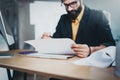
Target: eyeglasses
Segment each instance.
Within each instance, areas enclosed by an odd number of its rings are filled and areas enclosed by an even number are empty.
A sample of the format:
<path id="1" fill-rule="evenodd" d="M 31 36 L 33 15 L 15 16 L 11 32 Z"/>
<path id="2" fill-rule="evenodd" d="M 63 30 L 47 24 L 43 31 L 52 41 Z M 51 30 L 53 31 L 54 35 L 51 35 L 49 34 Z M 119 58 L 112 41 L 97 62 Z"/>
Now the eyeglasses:
<path id="1" fill-rule="evenodd" d="M 68 4 L 64 4 L 67 9 L 69 6 L 72 8 L 76 7 L 77 5 L 78 0 L 76 1 L 74 1 Z"/>

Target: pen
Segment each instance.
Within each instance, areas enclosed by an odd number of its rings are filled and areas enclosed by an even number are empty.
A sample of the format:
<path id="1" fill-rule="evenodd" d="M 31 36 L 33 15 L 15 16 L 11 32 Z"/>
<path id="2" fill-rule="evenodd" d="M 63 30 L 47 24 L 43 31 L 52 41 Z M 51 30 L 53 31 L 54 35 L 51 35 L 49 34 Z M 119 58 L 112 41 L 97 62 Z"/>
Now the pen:
<path id="1" fill-rule="evenodd" d="M 109 55 L 107 56 L 111 57 L 107 52 L 106 55 Z"/>

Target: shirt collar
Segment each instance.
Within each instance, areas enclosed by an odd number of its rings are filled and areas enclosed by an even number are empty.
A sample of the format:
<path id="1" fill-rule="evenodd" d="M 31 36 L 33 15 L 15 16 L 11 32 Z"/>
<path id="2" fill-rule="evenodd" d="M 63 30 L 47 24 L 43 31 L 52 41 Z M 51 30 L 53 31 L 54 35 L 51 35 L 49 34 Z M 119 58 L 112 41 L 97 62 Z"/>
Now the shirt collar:
<path id="1" fill-rule="evenodd" d="M 84 12 L 85 7 L 83 6 L 85 5 L 82 5 L 82 9 L 78 16 L 75 20 L 72 20 L 72 22 L 76 22 L 76 21 L 80 22 Z"/>

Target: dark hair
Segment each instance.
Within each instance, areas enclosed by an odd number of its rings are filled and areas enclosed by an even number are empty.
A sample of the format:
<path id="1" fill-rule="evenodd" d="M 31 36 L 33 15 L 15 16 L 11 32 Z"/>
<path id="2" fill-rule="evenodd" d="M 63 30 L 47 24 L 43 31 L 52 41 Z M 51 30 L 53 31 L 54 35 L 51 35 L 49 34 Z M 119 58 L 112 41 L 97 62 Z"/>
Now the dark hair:
<path id="1" fill-rule="evenodd" d="M 61 1 L 62 4 L 63 2 L 63 0 L 59 0 Z"/>
<path id="2" fill-rule="evenodd" d="M 62 2 L 63 4 L 63 0 L 59 0 Z"/>

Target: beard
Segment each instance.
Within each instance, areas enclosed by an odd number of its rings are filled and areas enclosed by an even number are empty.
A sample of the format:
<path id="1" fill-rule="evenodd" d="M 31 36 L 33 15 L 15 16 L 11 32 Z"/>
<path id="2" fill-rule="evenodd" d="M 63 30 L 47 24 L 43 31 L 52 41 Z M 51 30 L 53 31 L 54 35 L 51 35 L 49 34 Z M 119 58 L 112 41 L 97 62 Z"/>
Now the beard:
<path id="1" fill-rule="evenodd" d="M 82 6 L 79 6 L 77 10 L 67 11 L 68 15 L 71 20 L 75 20 L 81 11 L 82 10 Z"/>

